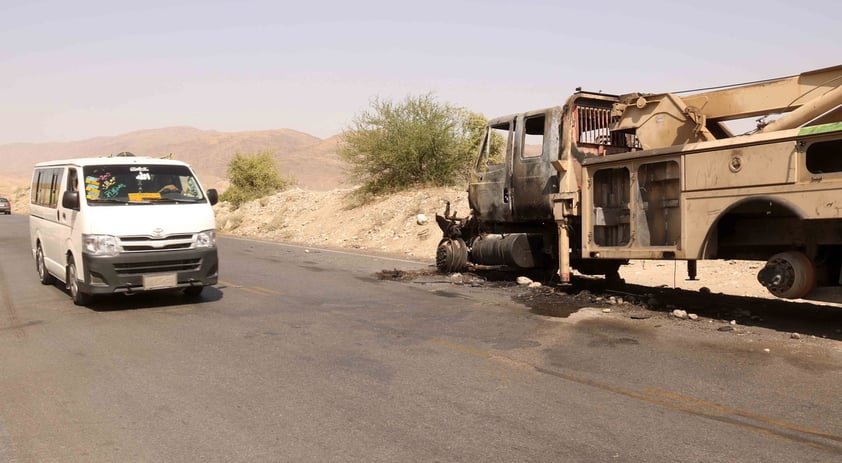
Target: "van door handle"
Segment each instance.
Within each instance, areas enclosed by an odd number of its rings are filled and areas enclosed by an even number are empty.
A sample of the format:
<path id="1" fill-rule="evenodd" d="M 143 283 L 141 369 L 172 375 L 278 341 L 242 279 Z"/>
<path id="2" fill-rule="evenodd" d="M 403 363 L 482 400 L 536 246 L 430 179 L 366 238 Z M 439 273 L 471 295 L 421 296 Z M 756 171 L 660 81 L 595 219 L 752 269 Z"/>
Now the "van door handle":
<path id="1" fill-rule="evenodd" d="M 60 219 L 60 212 L 58 209 L 56 212 L 56 218 L 57 216 L 56 220 L 59 221 Z"/>

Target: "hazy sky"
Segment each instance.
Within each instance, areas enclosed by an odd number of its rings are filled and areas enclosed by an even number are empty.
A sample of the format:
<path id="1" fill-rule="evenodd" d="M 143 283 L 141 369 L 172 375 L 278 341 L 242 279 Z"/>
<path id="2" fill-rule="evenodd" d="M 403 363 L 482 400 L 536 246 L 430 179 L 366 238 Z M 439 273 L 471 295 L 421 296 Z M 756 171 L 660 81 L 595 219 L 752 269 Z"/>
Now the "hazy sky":
<path id="1" fill-rule="evenodd" d="M 613 93 L 674 91 L 789 75 L 842 63 L 842 3 L 835 1 L 666 1 L 458 0 L 392 1 L 248 0 L 145 0 L 128 2 L 117 0 L 0 0 L 0 143 L 66 141 L 167 126 L 190 126 L 207 130 L 232 131 L 290 128 L 324 138 L 337 134 L 376 97 L 395 99 L 432 92 L 439 101 L 462 106 L 491 117 L 561 104 L 576 87 Z"/>

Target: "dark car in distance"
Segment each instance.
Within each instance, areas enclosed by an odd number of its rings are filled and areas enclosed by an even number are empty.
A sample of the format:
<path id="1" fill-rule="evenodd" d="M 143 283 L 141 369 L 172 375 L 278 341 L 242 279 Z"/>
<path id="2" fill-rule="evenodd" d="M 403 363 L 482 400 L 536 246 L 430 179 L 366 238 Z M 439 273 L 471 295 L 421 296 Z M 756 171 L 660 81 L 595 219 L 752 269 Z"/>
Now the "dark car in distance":
<path id="1" fill-rule="evenodd" d="M 0 213 L 6 214 L 7 215 L 11 214 L 11 203 L 8 198 L 0 197 Z"/>

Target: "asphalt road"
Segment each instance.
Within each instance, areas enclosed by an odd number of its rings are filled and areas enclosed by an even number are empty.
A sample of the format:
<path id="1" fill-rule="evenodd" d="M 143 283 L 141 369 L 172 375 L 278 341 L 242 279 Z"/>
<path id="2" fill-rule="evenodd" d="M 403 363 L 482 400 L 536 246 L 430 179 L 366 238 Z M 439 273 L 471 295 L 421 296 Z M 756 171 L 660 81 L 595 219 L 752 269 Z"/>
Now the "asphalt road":
<path id="1" fill-rule="evenodd" d="M 74 306 L 65 290 L 39 285 L 28 245 L 27 216 L 0 216 L 0 462 L 109 462 L 442 461 L 703 462 L 842 461 L 842 348 L 839 340 L 816 338 L 792 340 L 785 330 L 758 328 L 741 335 L 673 321 L 660 312 L 645 320 L 585 309 L 567 318 L 543 316 L 518 301 L 518 288 L 458 285 L 436 276 L 404 281 L 378 280 L 378 270 L 423 270 L 426 264 L 365 255 L 230 238 L 220 238 L 221 282 L 193 303 L 172 292 L 103 298 L 89 308 Z"/>

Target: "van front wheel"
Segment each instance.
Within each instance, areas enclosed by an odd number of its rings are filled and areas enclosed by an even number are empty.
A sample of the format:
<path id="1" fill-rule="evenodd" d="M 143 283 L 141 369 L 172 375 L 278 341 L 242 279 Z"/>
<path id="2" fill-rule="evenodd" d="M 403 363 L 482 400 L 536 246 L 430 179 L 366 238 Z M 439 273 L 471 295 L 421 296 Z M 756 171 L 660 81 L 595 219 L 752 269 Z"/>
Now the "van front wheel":
<path id="1" fill-rule="evenodd" d="M 38 273 L 40 281 L 42 285 L 49 285 L 54 284 L 55 278 L 46 268 L 43 250 L 39 242 L 36 251 L 36 269 Z"/>
<path id="2" fill-rule="evenodd" d="M 92 298 L 91 295 L 80 291 L 78 283 L 76 265 L 72 260 L 68 262 L 67 271 L 67 285 L 73 301 L 77 305 L 86 305 L 90 303 Z"/>

